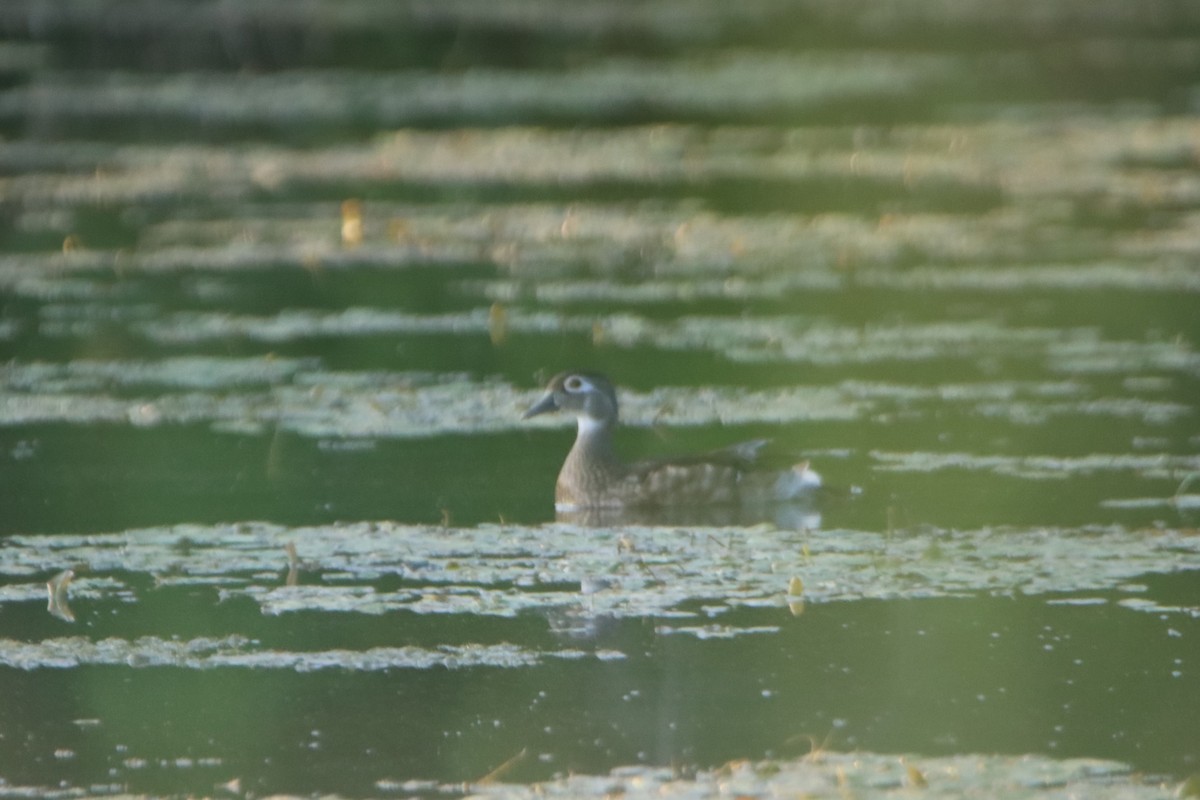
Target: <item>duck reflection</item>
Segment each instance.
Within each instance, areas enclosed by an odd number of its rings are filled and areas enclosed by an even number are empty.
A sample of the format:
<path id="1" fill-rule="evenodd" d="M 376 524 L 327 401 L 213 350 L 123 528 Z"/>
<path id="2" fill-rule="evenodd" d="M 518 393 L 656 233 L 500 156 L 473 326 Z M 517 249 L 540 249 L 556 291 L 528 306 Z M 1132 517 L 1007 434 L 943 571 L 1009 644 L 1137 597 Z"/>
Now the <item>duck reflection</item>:
<path id="1" fill-rule="evenodd" d="M 767 506 L 728 505 L 682 506 L 589 507 L 556 511 L 556 522 L 593 527 L 642 526 L 689 527 L 717 527 L 746 526 L 770 523 L 784 530 L 818 530 L 821 526 L 822 516 L 817 499 L 813 498 L 810 502 L 778 504 Z"/>

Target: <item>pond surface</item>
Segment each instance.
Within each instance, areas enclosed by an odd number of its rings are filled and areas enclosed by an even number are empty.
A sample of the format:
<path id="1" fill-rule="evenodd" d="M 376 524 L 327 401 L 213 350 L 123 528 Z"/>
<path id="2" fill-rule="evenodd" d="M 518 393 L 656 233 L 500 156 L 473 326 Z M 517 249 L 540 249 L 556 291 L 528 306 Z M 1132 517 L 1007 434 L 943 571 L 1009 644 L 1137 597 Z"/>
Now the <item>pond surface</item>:
<path id="1" fill-rule="evenodd" d="M 1188 3 L 971 3 L 852 7 L 836 2 L 385 2 L 97 5 L 5 0 L 0 18 L 0 797 L 115 795 L 568 796 L 1163 797 L 1200 795 L 1200 104 L 1200 13 Z M 813 502 L 775 508 L 555 519 L 553 481 L 573 437 L 568 419 L 520 420 L 550 374 L 575 366 L 605 371 L 619 384 L 627 459 L 700 451 L 767 436 L 773 465 L 809 460 L 831 489 Z"/>

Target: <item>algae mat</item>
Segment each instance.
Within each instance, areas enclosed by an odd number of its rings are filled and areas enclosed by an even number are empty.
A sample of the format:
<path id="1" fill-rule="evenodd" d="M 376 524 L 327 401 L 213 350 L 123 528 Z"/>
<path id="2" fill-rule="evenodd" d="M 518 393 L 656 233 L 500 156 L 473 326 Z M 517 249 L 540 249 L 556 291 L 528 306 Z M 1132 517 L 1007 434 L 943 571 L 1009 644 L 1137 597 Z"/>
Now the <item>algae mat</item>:
<path id="1" fill-rule="evenodd" d="M 927 530 L 895 534 L 747 527 L 414 526 L 383 522 L 300 528 L 250 522 L 215 526 L 182 525 L 104 534 L 9 537 L 0 549 L 0 614 L 28 635 L 0 642 L 0 658 L 15 682 L 90 687 L 74 700 L 76 735 L 54 734 L 56 759 L 69 767 L 86 751 L 120 781 L 201 780 L 219 789 L 261 769 L 253 755 L 212 736 L 213 720 L 241 719 L 257 737 L 282 724 L 286 748 L 305 741 L 311 758 L 278 779 L 320 783 L 324 772 L 355 796 L 737 796 L 799 793 L 815 797 L 933 796 L 1153 798 L 1175 796 L 1179 780 L 1136 773 L 1115 759 L 1075 758 L 1073 703 L 1109 685 L 1123 716 L 1161 701 L 1124 668 L 1166 671 L 1184 697 L 1194 683 L 1193 641 L 1200 612 L 1193 595 L 1163 589 L 1161 581 L 1177 576 L 1186 584 L 1200 567 L 1200 537 L 1192 529 L 1050 529 Z M 663 745 L 691 764 L 711 759 L 699 731 L 725 722 L 742 730 L 746 748 L 768 756 L 711 767 L 653 767 L 648 753 Z M 183 686 L 196 697 L 171 701 L 191 724 L 179 732 L 146 734 L 130 704 L 165 702 Z M 1030 720 L 1011 736 L 977 740 L 978 713 L 1011 705 Z M 922 713 L 950 702 L 961 713 L 933 712 L 949 741 L 925 740 L 930 752 L 902 756 Z M 484 750 L 467 764 L 433 773 L 428 745 L 447 738 Z M 1130 628 L 1173 642 L 1174 660 L 1130 655 Z M 977 754 L 979 742 L 999 742 L 1001 753 L 1057 746 L 1061 738 L 1067 757 Z M 1100 610 L 1109 618 L 1113 647 L 1096 650 L 1084 630 Z M 1044 681 L 1052 675 L 1065 709 L 1044 721 Z M 704 694 L 712 717 L 671 699 L 680 689 Z M 709 659 L 730 647 L 722 685 L 711 685 Z M 400 712 L 413 728 L 409 745 L 396 743 L 391 719 Z M 70 787 L 69 796 L 120 793 L 119 784 Z M 0 793 L 59 794 L 15 781 Z M 510 686 L 494 696 L 471 689 L 480 684 Z M 628 726 L 649 711 L 659 722 Z M 340 757 L 348 736 L 358 756 Z M 664 669 L 676 676 L 661 686 L 655 677 Z M 908 710 L 889 724 L 889 706 Z M 1127 719 L 1118 730 L 1141 737 Z M 1007 717 L 983 717 L 1002 730 Z M 1184 735 L 1169 726 L 1159 736 Z"/>
<path id="2" fill-rule="evenodd" d="M 211 589 L 213 604 L 241 597 L 252 599 L 263 613 L 447 614 L 474 617 L 557 616 L 583 623 L 602 618 L 650 618 L 660 633 L 712 638 L 771 633 L 808 604 L 990 595 L 1043 597 L 1049 602 L 1110 603 L 1127 610 L 1200 619 L 1200 606 L 1165 606 L 1144 598 L 1144 576 L 1200 569 L 1200 537 L 1192 530 L 1128 530 L 1123 528 L 945 531 L 884 535 L 846 530 L 786 531 L 767 525 L 749 528 L 626 527 L 616 530 L 564 525 L 539 527 L 483 525 L 467 529 L 375 523 L 291 529 L 257 522 L 215 527 L 181 526 L 102 535 L 9 538 L 0 549 L 0 571 L 8 577 L 0 602 L 26 602 L 45 593 L 40 583 L 22 583 L 20 577 L 70 569 L 74 579 L 50 605 L 75 609 L 71 619 L 89 604 L 149 604 L 164 587 L 193 586 Z M 545 657 L 582 657 L 577 648 L 545 653 L 521 647 L 380 648 L 302 654 L 272 651 L 242 637 L 180 641 L 162 631 L 133 641 L 79 637 L 31 642 L 5 641 L 1 662 L 23 668 L 93 664 L 148 666 L 380 669 L 435 666 L 527 666 Z M 728 612 L 740 608 L 776 609 L 777 625 L 743 628 L 724 622 Z M 604 651 L 602 658 L 622 658 L 620 651 Z"/>

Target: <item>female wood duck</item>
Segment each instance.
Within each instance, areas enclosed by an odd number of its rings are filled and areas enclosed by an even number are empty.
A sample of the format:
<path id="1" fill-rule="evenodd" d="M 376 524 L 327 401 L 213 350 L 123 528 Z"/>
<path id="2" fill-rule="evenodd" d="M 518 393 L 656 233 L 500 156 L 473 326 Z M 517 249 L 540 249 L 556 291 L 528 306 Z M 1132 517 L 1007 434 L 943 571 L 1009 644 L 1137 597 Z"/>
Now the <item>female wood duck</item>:
<path id="1" fill-rule="evenodd" d="M 615 389 L 606 376 L 589 372 L 562 372 L 550 381 L 543 397 L 523 414 L 524 419 L 556 410 L 575 414 L 578 435 L 558 475 L 555 495 L 557 511 L 603 508 L 663 507 L 688 505 L 761 504 L 799 499 L 814 492 L 821 484 L 820 477 L 803 462 L 783 472 L 752 471 L 759 453 L 768 439 L 751 440 L 712 452 L 680 458 L 647 460 L 626 465 L 614 451 L 612 439 L 618 420 L 618 404 Z"/>

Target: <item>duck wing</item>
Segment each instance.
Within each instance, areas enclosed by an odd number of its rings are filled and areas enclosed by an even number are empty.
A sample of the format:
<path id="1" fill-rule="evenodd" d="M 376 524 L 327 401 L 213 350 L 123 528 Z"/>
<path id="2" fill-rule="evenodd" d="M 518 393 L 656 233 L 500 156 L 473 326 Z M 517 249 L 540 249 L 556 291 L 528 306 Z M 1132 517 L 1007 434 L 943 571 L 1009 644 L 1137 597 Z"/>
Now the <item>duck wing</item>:
<path id="1" fill-rule="evenodd" d="M 746 441 L 715 450 L 695 454 L 642 460 L 629 466 L 630 473 L 644 475 L 666 467 L 701 467 L 706 465 L 741 470 L 749 470 L 757 465 L 761 450 L 772 440 L 763 438 Z"/>
<path id="2" fill-rule="evenodd" d="M 710 452 L 678 457 L 645 460 L 631 464 L 616 491 L 624 498 L 624 505 L 647 506 L 672 506 L 688 504 L 724 504 L 737 502 L 743 489 L 743 478 L 755 464 L 759 452 L 769 440 L 761 439 L 741 443 Z"/>

